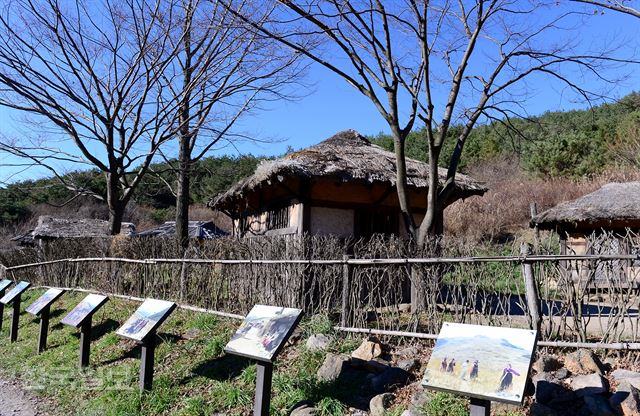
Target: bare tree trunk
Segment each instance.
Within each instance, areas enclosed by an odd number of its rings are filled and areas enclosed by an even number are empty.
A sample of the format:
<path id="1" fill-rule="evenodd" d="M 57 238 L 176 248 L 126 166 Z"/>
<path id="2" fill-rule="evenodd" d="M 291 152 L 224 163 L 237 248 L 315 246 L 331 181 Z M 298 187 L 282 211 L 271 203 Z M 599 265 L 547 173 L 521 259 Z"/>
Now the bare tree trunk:
<path id="1" fill-rule="evenodd" d="M 180 139 L 179 168 L 177 180 L 176 205 L 176 238 L 181 247 L 186 249 L 189 244 L 189 233 L 188 229 L 189 215 L 190 191 L 191 160 L 189 149 L 189 144 L 188 135 L 186 138 L 181 136 Z"/>

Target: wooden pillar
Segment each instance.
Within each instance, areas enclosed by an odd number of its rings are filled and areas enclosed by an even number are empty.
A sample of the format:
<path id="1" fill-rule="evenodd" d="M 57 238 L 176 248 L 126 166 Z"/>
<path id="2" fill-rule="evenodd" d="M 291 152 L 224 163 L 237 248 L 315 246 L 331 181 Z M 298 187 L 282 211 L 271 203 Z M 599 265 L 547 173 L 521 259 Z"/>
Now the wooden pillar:
<path id="1" fill-rule="evenodd" d="M 352 269 L 351 271 L 352 266 L 346 262 L 353 256 L 349 255 L 343 255 L 342 278 L 343 278 L 342 285 L 342 297 L 341 320 L 341 326 L 345 327 L 349 324 L 348 318 L 350 313 L 349 300 L 351 292 L 352 276 L 351 277 Z"/>
<path id="2" fill-rule="evenodd" d="M 258 361 L 257 364 L 256 392 L 254 402 L 254 416 L 269 416 L 270 404 L 273 369 L 273 363 Z"/>
<path id="3" fill-rule="evenodd" d="M 140 374 L 139 387 L 141 392 L 151 390 L 152 387 L 153 377 L 154 353 L 156 345 L 156 333 L 152 331 L 145 339 L 142 344 Z"/>
<path id="4" fill-rule="evenodd" d="M 474 398 L 470 398 L 470 416 L 490 416 L 491 402 L 487 400 L 478 399 Z"/>
<path id="5" fill-rule="evenodd" d="M 10 332 L 10 341 L 13 342 L 17 341 L 18 333 L 19 322 L 20 308 L 21 300 L 21 296 L 19 293 L 14 299 L 12 304 L 13 308 L 12 320 Z"/>
<path id="6" fill-rule="evenodd" d="M 40 328 L 38 342 L 38 354 L 39 354 L 46 350 L 47 338 L 49 325 L 50 311 L 50 307 L 49 305 L 42 309 L 40 316 Z"/>
<path id="7" fill-rule="evenodd" d="M 80 334 L 80 367 L 88 367 L 90 359 L 90 343 L 91 339 L 92 319 L 90 315 L 81 325 Z"/>
<path id="8" fill-rule="evenodd" d="M 525 259 L 522 264 L 522 270 L 525 286 L 525 295 L 532 329 L 539 330 L 541 325 L 541 318 L 539 296 L 536 282 L 531 261 L 526 261 L 526 256 L 530 254 L 530 246 L 524 242 L 521 246 L 521 255 L 525 257 Z"/>

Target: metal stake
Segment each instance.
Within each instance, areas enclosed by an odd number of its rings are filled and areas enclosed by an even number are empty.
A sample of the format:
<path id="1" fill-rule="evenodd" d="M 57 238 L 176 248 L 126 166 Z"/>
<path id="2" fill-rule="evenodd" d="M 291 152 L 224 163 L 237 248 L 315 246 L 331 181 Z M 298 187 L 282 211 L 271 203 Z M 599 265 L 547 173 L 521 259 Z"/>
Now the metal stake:
<path id="1" fill-rule="evenodd" d="M 40 329 L 38 341 L 38 354 L 39 354 L 46 350 L 47 339 L 49 323 L 50 311 L 50 307 L 49 305 L 42 309 L 40 316 Z"/>
<path id="2" fill-rule="evenodd" d="M 151 390 L 152 386 L 153 376 L 154 352 L 156 344 L 156 333 L 152 331 L 145 339 L 142 344 L 140 375 L 139 387 L 141 392 Z"/>
<path id="3" fill-rule="evenodd" d="M 10 332 L 10 341 L 13 342 L 17 341 L 18 334 L 19 318 L 20 313 L 21 295 L 17 295 L 14 299 L 12 304 L 13 308 L 12 320 Z"/>
<path id="4" fill-rule="evenodd" d="M 268 362 L 257 361 L 257 368 L 256 391 L 254 405 L 254 416 L 269 416 L 270 404 L 273 369 L 273 363 Z"/>
<path id="5" fill-rule="evenodd" d="M 490 416 L 491 402 L 487 400 L 480 399 L 474 398 L 470 398 L 470 416 Z"/>
<path id="6" fill-rule="evenodd" d="M 90 347 L 92 320 L 90 315 L 89 317 L 85 319 L 81 326 L 80 333 L 80 367 L 89 367 Z"/>

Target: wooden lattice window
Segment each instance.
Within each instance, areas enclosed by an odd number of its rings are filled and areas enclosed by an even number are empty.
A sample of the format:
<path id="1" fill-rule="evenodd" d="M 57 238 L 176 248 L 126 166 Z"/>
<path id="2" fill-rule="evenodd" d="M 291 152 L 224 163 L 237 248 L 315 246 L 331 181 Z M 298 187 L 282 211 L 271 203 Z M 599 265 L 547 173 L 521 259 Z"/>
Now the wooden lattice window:
<path id="1" fill-rule="evenodd" d="M 279 208 L 267 211 L 267 230 L 272 230 L 285 228 L 289 227 L 289 206 Z"/>

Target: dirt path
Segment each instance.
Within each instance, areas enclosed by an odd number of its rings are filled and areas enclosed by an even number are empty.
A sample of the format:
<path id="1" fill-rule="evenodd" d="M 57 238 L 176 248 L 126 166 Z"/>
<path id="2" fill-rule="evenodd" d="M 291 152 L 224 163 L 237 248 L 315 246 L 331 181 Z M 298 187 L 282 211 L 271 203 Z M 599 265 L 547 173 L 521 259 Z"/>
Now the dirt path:
<path id="1" fill-rule="evenodd" d="M 18 382 L 13 381 L 0 378 L 0 416 L 42 416 L 48 413 L 38 410 L 40 400 L 36 397 L 23 390 L 23 389 Z"/>

